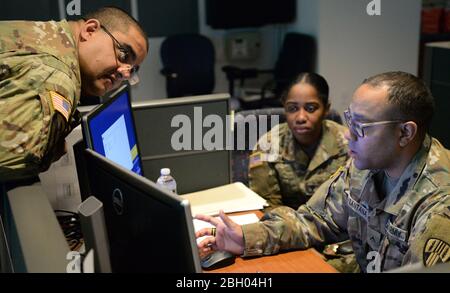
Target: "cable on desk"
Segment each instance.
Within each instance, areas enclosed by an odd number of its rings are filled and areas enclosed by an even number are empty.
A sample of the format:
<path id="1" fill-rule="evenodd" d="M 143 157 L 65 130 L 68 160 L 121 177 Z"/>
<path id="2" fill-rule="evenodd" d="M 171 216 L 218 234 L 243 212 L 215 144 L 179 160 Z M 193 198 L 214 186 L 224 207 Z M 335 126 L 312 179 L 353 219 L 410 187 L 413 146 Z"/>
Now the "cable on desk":
<path id="1" fill-rule="evenodd" d="M 68 242 L 71 251 L 79 251 L 83 243 L 83 235 L 81 229 L 80 219 L 78 214 L 74 212 L 63 210 L 55 210 L 56 215 L 59 223 L 62 229 L 67 242 Z"/>

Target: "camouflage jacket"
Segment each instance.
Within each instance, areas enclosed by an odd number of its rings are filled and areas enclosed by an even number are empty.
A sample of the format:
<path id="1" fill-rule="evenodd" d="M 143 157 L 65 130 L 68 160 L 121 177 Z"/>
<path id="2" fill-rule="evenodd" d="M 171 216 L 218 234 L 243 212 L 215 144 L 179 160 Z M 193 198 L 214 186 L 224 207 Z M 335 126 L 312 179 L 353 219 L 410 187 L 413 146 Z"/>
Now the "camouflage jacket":
<path id="1" fill-rule="evenodd" d="M 296 211 L 286 207 L 280 207 L 265 215 L 262 222 L 243 226 L 245 242 L 245 256 L 277 253 L 281 250 L 320 247 L 324 244 L 337 242 L 350 237 L 356 257 L 362 271 L 367 272 L 379 272 L 414 263 L 421 262 L 427 266 L 450 260 L 450 151 L 446 150 L 437 140 L 427 137 L 420 149 L 403 173 L 397 185 L 387 197 L 380 201 L 373 179 L 377 171 L 362 171 L 355 168 L 350 160 L 346 167 L 341 169 L 316 191 L 313 197 Z"/>
<path id="2" fill-rule="evenodd" d="M 1 21 L 0 26 L 0 182 L 25 178 L 47 169 L 51 162 L 59 158 L 64 153 L 64 139 L 78 119 L 75 110 L 79 100 L 81 84 L 80 73 L 76 44 L 68 23 L 64 21 L 59 22 Z"/>
<path id="3" fill-rule="evenodd" d="M 322 138 L 311 160 L 301 148 L 300 148 L 286 123 L 278 125 L 259 140 L 250 158 L 249 171 L 249 187 L 267 200 L 271 208 L 283 205 L 296 209 L 313 195 L 317 188 L 342 166 L 348 158 L 347 153 L 347 142 L 343 135 L 346 128 L 332 121 L 324 120 L 322 131 Z M 262 149 L 263 144 L 278 145 L 276 149 L 271 147 Z"/>

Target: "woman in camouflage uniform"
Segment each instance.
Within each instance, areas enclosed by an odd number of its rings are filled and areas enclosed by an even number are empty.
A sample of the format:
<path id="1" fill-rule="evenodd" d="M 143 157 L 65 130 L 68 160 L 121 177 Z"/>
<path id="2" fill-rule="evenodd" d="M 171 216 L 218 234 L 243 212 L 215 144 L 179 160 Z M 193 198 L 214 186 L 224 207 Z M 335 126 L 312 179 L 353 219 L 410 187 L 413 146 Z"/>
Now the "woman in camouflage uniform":
<path id="1" fill-rule="evenodd" d="M 344 137 L 344 132 L 346 128 L 334 122 L 325 119 L 330 108 L 329 99 L 329 88 L 325 78 L 315 73 L 301 73 L 287 89 L 281 98 L 285 110 L 287 122 L 276 126 L 259 140 L 250 158 L 249 169 L 249 180 L 250 188 L 267 200 L 270 205 L 268 209 L 283 205 L 296 209 L 303 204 L 312 196 L 316 189 L 343 165 L 347 159 L 347 143 Z"/>

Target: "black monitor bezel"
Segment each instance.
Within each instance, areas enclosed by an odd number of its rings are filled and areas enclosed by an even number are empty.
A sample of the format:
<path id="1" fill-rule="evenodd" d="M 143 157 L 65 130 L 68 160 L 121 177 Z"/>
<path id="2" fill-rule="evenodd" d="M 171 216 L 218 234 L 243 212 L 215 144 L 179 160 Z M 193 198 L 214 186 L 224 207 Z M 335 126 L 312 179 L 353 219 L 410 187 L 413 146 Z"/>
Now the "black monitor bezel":
<path id="1" fill-rule="evenodd" d="M 82 132 L 86 147 L 94 151 L 92 134 L 90 131 L 90 127 L 89 127 L 91 120 L 98 116 L 103 110 L 107 108 L 119 97 L 124 93 L 127 93 L 128 99 L 128 105 L 131 112 L 131 117 L 133 125 L 133 133 L 136 140 L 136 145 L 138 154 L 140 158 L 139 166 L 141 171 L 141 175 L 144 176 L 143 161 L 140 149 L 139 140 L 137 136 L 136 125 L 132 105 L 131 101 L 130 84 L 126 83 L 110 94 L 106 101 L 99 105 L 94 108 L 86 114 L 82 116 Z"/>
<path id="2" fill-rule="evenodd" d="M 193 223 L 193 220 L 189 201 L 175 195 L 158 187 L 155 183 L 121 166 L 101 155 L 90 149 L 84 149 L 84 160 L 86 163 L 86 172 L 89 173 L 88 168 L 89 160 L 93 160 L 94 164 L 100 164 L 104 170 L 112 175 L 117 177 L 126 184 L 134 188 L 142 191 L 142 194 L 147 194 L 153 197 L 157 200 L 166 204 L 176 206 L 184 211 L 184 219 L 187 231 L 190 236 L 188 245 L 190 245 L 190 251 L 192 251 L 192 260 L 194 267 L 194 271 L 185 273 L 198 273 L 202 272 Z M 98 195 L 92 194 L 92 190 L 89 192 L 100 200 L 102 195 Z M 105 221 L 108 216 L 108 210 L 104 210 Z M 164 250 L 164 243 L 161 241 L 161 250 Z M 90 183 L 89 189 L 92 189 L 92 183 Z M 154 236 L 158 239 L 158 235 Z M 150 230 L 149 233 L 153 233 Z"/>

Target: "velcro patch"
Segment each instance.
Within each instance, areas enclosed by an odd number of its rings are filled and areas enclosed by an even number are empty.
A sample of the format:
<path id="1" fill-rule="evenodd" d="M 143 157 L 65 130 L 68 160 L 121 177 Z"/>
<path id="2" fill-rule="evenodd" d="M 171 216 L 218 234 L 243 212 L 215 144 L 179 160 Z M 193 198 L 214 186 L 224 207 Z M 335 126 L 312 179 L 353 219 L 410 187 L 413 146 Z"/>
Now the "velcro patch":
<path id="1" fill-rule="evenodd" d="M 444 241 L 436 238 L 431 238 L 427 240 L 427 241 L 424 247 L 423 256 L 424 266 L 430 267 L 438 263 L 443 263 L 447 262 L 450 258 L 450 245 Z"/>
<path id="2" fill-rule="evenodd" d="M 376 212 L 376 210 L 375 209 L 371 209 L 368 205 L 364 203 L 360 203 L 355 200 L 348 194 L 347 197 L 347 204 L 352 210 L 363 218 L 364 218 L 367 222 L 369 217 L 371 217 L 375 216 Z"/>
<path id="3" fill-rule="evenodd" d="M 249 160 L 249 168 L 252 169 L 259 166 L 263 165 L 262 155 L 264 155 L 260 152 L 253 153 L 255 154 L 250 155 Z"/>
<path id="4" fill-rule="evenodd" d="M 66 119 L 67 123 L 68 122 L 72 107 L 71 103 L 64 97 L 58 93 L 54 91 L 49 91 L 49 92 L 54 109 L 64 116 L 63 117 Z"/>
<path id="5" fill-rule="evenodd" d="M 386 229 L 386 232 L 392 237 L 399 241 L 405 242 L 407 237 L 407 231 L 397 227 L 392 224 L 391 221 L 388 221 Z"/>

